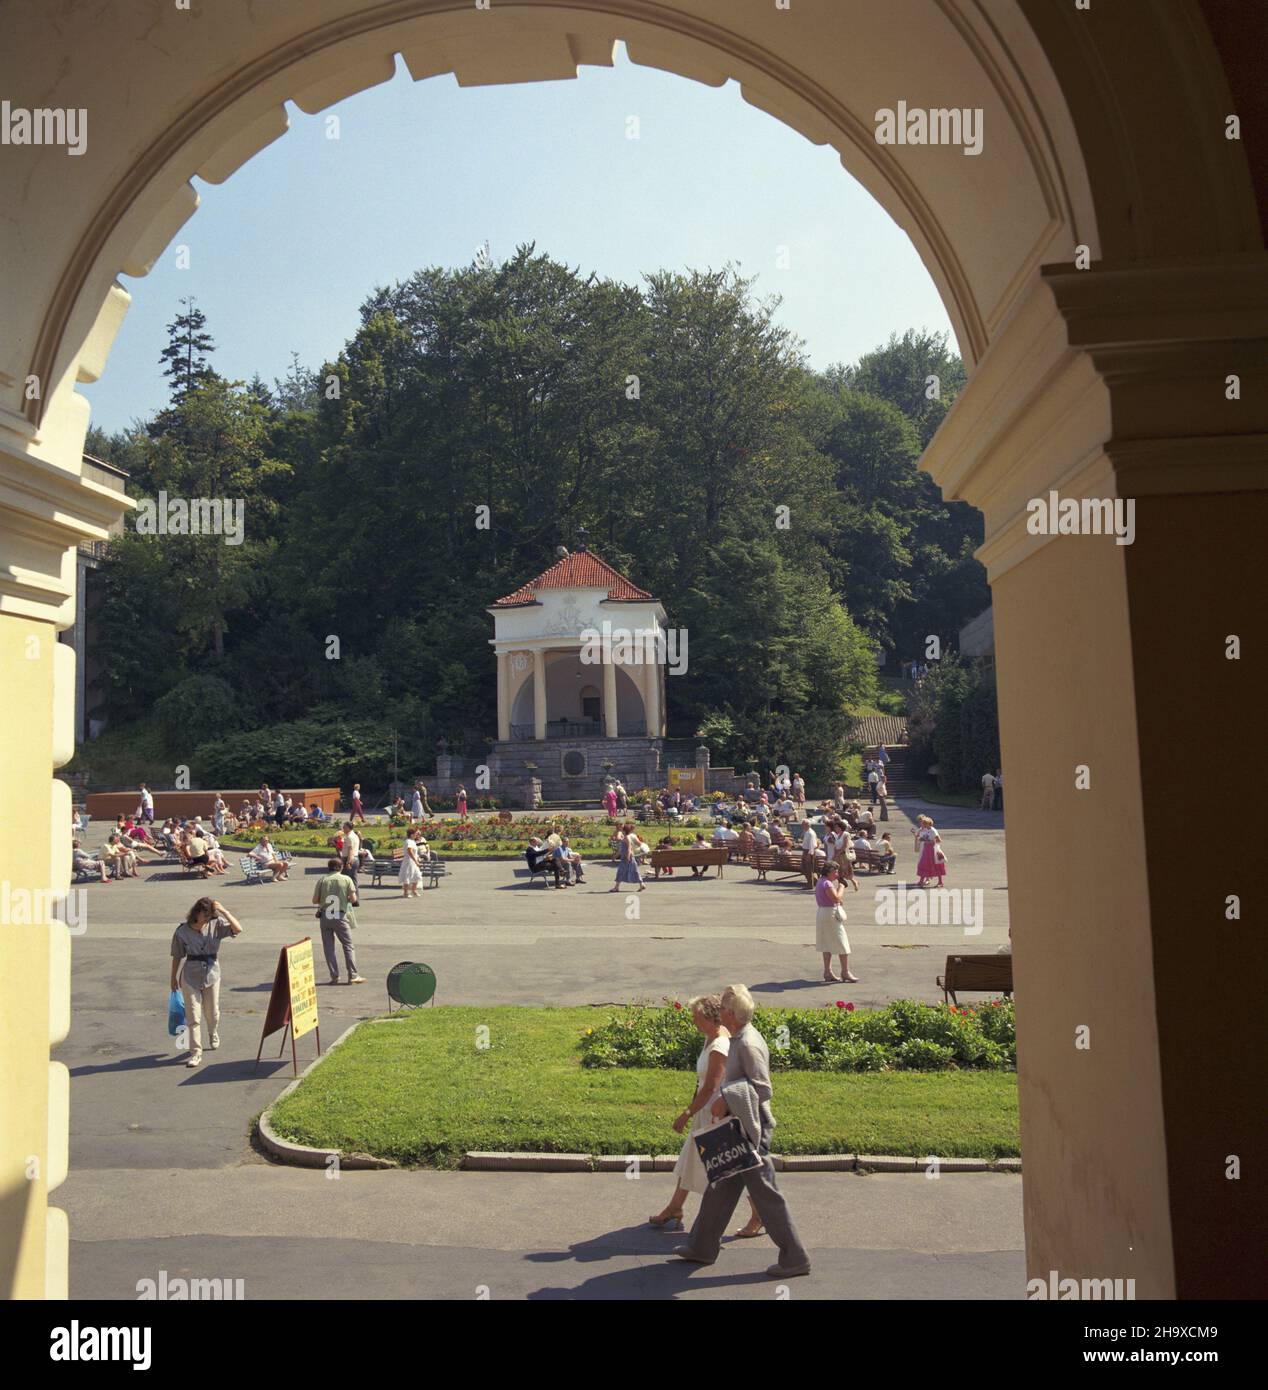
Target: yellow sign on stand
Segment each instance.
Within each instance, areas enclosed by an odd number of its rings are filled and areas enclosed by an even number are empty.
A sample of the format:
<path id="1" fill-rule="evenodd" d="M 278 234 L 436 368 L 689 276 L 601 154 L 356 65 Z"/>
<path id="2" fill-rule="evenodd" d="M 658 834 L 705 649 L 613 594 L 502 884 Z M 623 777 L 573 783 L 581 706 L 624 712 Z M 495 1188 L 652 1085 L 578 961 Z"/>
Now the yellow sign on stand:
<path id="1" fill-rule="evenodd" d="M 285 949 L 288 967 L 291 1026 L 294 1038 L 298 1039 L 318 1027 L 318 1016 L 312 941 L 308 938 Z"/>
<path id="2" fill-rule="evenodd" d="M 311 937 L 285 947 L 280 951 L 256 1060 L 258 1066 L 265 1038 L 280 1028 L 290 1033 L 294 1071 L 299 1074 L 295 1040 L 311 1031 L 316 1033 L 317 1054 L 321 1054 L 320 1037 L 312 944 Z M 281 1050 L 285 1049 L 286 1035 L 285 1031 Z"/>

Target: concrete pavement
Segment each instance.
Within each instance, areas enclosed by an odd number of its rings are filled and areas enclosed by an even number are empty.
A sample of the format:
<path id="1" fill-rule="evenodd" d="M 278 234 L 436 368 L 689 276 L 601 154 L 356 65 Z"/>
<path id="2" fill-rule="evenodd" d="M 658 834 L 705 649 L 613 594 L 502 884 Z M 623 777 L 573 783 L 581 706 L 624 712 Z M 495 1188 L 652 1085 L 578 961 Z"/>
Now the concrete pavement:
<path id="1" fill-rule="evenodd" d="M 136 1280 L 179 1268 L 248 1279 L 248 1296 L 320 1297 L 346 1290 L 349 1268 L 366 1297 L 468 1297 L 481 1284 L 495 1297 L 773 1296 L 761 1272 L 774 1250 L 768 1241 L 742 1242 L 709 1271 L 680 1271 L 660 1258 L 666 1238 L 640 1224 L 667 1196 L 668 1177 L 450 1173 L 344 1173 L 339 1180 L 268 1164 L 251 1146 L 250 1124 L 292 1076 L 289 1054 L 278 1062 L 275 1036 L 256 1074 L 252 1067 L 279 946 L 314 933 L 310 900 L 318 865 L 282 884 L 246 887 L 235 873 L 203 885 L 169 869 L 142 869 L 142 879 L 86 888 L 86 932 L 73 940 L 73 1032 L 56 1055 L 71 1068 L 71 1176 L 57 1196 L 71 1217 L 73 1296 L 133 1297 Z M 441 887 L 405 901 L 394 888 L 364 889 L 356 940 L 365 986 L 318 988 L 323 1037 L 328 1044 L 358 1019 L 384 1010 L 383 976 L 398 960 L 425 960 L 438 972 L 440 1003 L 574 1004 L 679 997 L 745 979 L 763 1003 L 817 1005 L 845 996 L 862 1006 L 901 996 L 941 998 L 933 982 L 949 950 L 991 951 L 1007 941 L 1008 915 L 999 816 L 931 807 L 945 838 L 953 887 L 981 891 L 983 930 L 877 923 L 875 892 L 912 881 L 913 856 L 901 813 L 891 823 L 900 852 L 899 875 L 867 881 L 847 901 L 856 987 L 825 986 L 813 947 L 814 899 L 797 885 L 758 884 L 751 870 L 733 867 L 723 880 L 663 879 L 635 898 L 607 893 L 613 870 L 592 864 L 587 885 L 556 892 L 516 876 L 513 863 L 457 862 Z M 1024 1292 L 1019 1179 L 1005 1175 L 788 1175 L 781 1176 L 816 1262 L 816 1276 L 792 1285 L 797 1297 L 1002 1297 Z M 202 891 L 219 898 L 244 921 L 245 935 L 223 947 L 222 1048 L 188 1071 L 165 1031 L 170 932 Z M 301 1064 L 313 1054 L 312 1039 L 300 1040 Z"/>

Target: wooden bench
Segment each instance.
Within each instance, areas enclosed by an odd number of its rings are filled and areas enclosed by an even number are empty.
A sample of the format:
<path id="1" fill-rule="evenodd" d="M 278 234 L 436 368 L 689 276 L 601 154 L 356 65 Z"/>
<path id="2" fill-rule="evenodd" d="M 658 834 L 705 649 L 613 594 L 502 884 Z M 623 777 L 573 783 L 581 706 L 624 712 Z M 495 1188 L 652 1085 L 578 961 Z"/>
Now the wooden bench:
<path id="1" fill-rule="evenodd" d="M 946 960 L 945 973 L 936 978 L 936 984 L 944 990 L 944 1001 L 958 1005 L 957 992 L 981 992 L 1011 996 L 1013 989 L 1012 962 L 1011 953 L 984 955 L 949 955 Z"/>
<path id="2" fill-rule="evenodd" d="M 803 867 L 803 854 L 799 849 L 785 850 L 770 848 L 759 848 L 754 850 L 750 861 L 757 873 L 758 881 L 769 882 L 768 874 L 774 873 L 786 878 L 801 878 L 807 887 L 813 887 L 817 871 L 826 860 L 822 851 L 817 851 L 814 857 L 814 865 Z"/>
<path id="3" fill-rule="evenodd" d="M 371 874 L 371 887 L 376 888 L 380 886 L 383 878 L 390 875 L 396 878 L 399 874 L 404 855 L 402 849 L 396 849 L 390 859 L 380 857 L 376 854 L 370 865 L 366 866 Z"/>
<path id="4" fill-rule="evenodd" d="M 874 850 L 870 849 L 865 850 L 855 849 L 855 869 L 867 868 L 870 873 L 893 873 L 896 865 L 896 857 L 887 861 L 878 853 Z"/>
<path id="5" fill-rule="evenodd" d="M 652 850 L 649 861 L 655 877 L 659 877 L 662 869 L 683 867 L 702 868 L 716 866 L 718 879 L 723 876 L 723 868 L 728 859 L 728 848 L 724 846 L 704 848 L 689 847 Z"/>

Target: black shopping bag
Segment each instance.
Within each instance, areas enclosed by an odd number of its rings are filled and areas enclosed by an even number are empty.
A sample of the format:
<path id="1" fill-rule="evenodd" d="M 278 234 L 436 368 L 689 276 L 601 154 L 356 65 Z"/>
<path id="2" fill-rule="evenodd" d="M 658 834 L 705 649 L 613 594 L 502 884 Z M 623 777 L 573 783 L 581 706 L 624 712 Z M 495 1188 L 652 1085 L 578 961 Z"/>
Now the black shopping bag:
<path id="1" fill-rule="evenodd" d="M 732 1117 L 694 1136 L 694 1141 L 708 1180 L 712 1184 L 761 1167 L 761 1160 L 738 1119 Z"/>

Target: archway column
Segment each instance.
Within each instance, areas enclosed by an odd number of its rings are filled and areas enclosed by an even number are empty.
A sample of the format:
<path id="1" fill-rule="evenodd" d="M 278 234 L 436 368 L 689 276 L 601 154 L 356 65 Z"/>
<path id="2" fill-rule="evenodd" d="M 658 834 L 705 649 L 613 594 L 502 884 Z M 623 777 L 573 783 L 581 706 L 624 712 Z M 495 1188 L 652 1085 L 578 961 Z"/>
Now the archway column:
<path id="1" fill-rule="evenodd" d="M 546 738 L 547 708 L 545 669 L 546 653 L 543 648 L 532 651 L 534 692 L 534 738 L 540 742 Z"/>
<path id="2" fill-rule="evenodd" d="M 619 731 L 617 696 L 616 670 L 610 645 L 605 645 L 602 655 L 603 689 L 603 716 L 605 738 L 617 738 Z"/>
<path id="3" fill-rule="evenodd" d="M 1268 301 L 1268 259 L 1248 256 L 1238 262 L 1054 268 L 1037 278 L 934 439 L 925 462 L 946 493 L 982 508 L 994 606 L 1016 994 L 1028 1276 L 1135 1279 L 1135 1297 L 1233 1297 L 1264 1280 L 1268 1187 L 1256 1179 L 1268 1150 L 1262 1076 L 1262 990 L 1268 955 L 1253 844 L 1260 784 L 1243 752 L 1259 743 L 1264 692 L 1262 546 L 1268 522 L 1268 347 L 1259 306 Z M 1134 509 L 1134 537 L 1031 534 L 1028 501 L 1063 498 L 1114 498 Z M 1226 852 L 1194 859 L 1192 846 L 1213 840 Z M 1240 661 L 1226 658 L 1226 639 L 1241 635 Z M 1240 922 L 1227 919 L 1227 899 L 1240 900 Z"/>
<path id="4" fill-rule="evenodd" d="M 511 738 L 510 724 L 511 720 L 510 695 L 510 653 L 506 651 L 496 651 L 497 677 L 497 695 L 498 739 L 504 743 Z"/>

